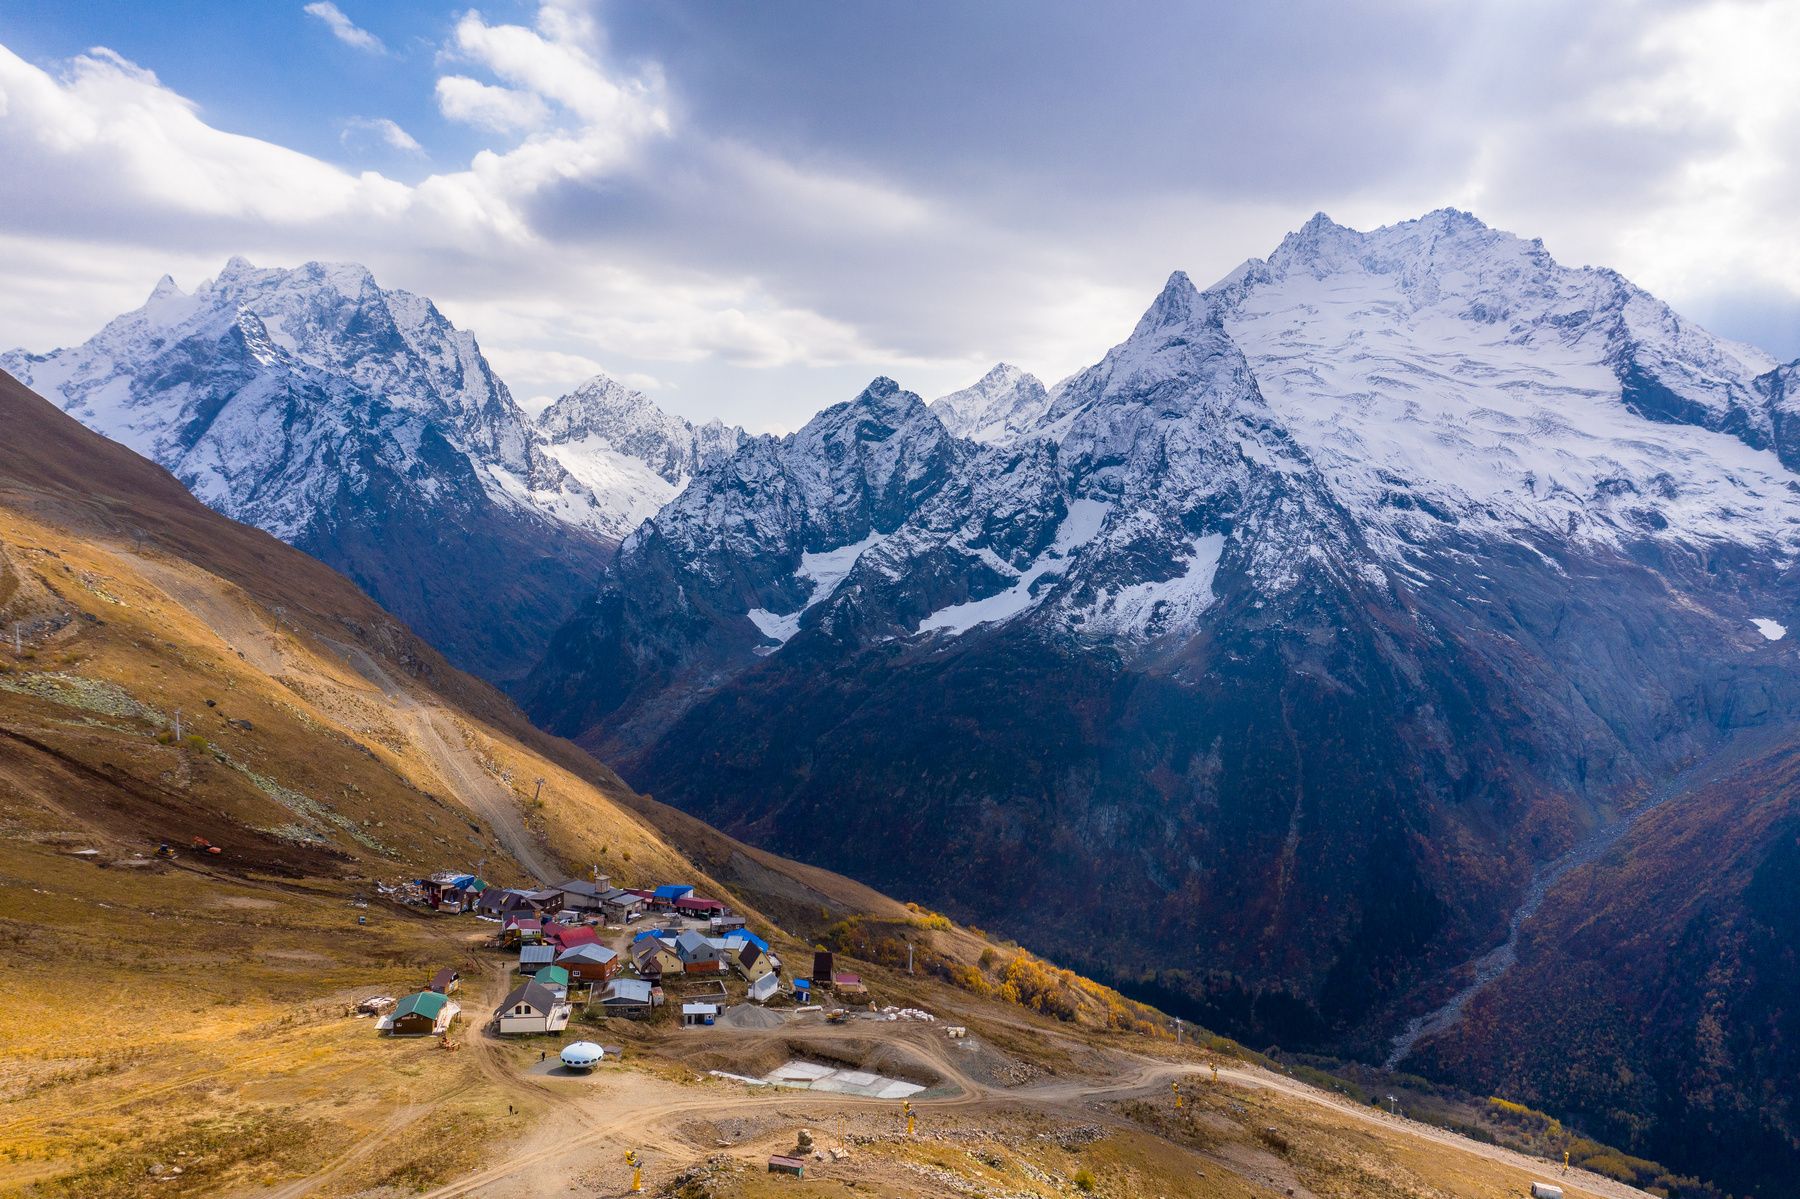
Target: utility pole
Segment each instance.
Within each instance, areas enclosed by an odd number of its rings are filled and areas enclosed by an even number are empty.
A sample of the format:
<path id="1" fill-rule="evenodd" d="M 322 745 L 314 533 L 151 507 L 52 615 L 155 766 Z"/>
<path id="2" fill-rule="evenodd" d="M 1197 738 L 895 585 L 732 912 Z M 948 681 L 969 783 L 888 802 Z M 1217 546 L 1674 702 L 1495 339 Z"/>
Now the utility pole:
<path id="1" fill-rule="evenodd" d="M 181 720 L 182 710 L 178 707 L 174 713 L 174 731 L 173 736 L 175 741 L 179 742 L 182 738 Z"/>
<path id="2" fill-rule="evenodd" d="M 535 780 L 534 803 L 538 802 L 541 798 L 541 791 L 547 779 L 540 777 Z"/>
<path id="3" fill-rule="evenodd" d="M 909 975 L 914 974 L 914 944 L 910 940 L 907 942 L 908 952 L 908 966 L 907 968 Z"/>

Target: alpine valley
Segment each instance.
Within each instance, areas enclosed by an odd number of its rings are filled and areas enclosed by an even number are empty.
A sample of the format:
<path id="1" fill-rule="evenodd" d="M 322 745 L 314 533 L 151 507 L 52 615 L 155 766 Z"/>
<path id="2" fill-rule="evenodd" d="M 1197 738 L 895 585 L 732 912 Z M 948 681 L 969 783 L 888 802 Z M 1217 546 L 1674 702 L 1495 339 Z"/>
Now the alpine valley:
<path id="1" fill-rule="evenodd" d="M 1610 270 L 1562 267 L 1541 246 L 1447 209 L 1365 234 L 1319 217 L 1203 292 L 1177 272 L 1128 336 L 1095 365 L 1051 387 L 1008 365 L 932 405 L 884 377 L 787 437 L 746 439 L 625 540 L 595 599 L 559 632 L 522 692 L 536 720 L 598 752 L 635 784 L 751 841 L 941 906 L 1254 1043 L 1334 1051 L 1499 1089 L 1734 1184 L 1766 1188 L 1799 1164 L 1800 972 L 1792 931 L 1800 663 L 1785 630 L 1800 621 L 1800 442 L 1792 368 L 1710 335 Z"/>
<path id="2" fill-rule="evenodd" d="M 189 294 L 169 280 L 79 348 L 0 356 L 1 367 L 84 423 L 163 465 L 205 503 L 334 565 L 456 664 L 507 686 L 540 728 L 574 739 L 636 787 L 746 842 L 944 911 L 1243 1041 L 1389 1066 L 1541 1107 L 1630 1150 L 1766 1197 L 1800 1171 L 1800 896 L 1800 572 L 1800 367 L 1710 335 L 1611 270 L 1561 266 L 1543 247 L 1449 209 L 1364 233 L 1318 217 L 1204 291 L 1178 271 L 1101 361 L 1051 386 L 1009 363 L 933 403 L 884 377 L 781 438 L 680 419 L 605 376 L 580 384 L 534 419 L 516 404 L 475 343 L 424 298 L 380 288 L 360 266 L 259 269 L 239 259 Z"/>

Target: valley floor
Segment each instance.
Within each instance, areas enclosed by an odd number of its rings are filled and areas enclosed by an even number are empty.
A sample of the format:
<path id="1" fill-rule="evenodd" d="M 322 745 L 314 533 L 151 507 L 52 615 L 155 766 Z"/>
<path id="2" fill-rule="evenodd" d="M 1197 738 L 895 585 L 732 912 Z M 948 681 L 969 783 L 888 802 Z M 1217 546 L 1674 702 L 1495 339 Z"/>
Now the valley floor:
<path id="1" fill-rule="evenodd" d="M 814 1015 L 770 1031 L 577 1021 L 563 1037 L 502 1040 L 480 1026 L 515 979 L 509 956 L 481 947 L 493 925 L 385 906 L 353 907 L 341 886 L 225 877 L 194 861 L 104 868 L 68 856 L 69 846 L 18 825 L 0 855 L 7 884 L 0 919 L 13 944 L 0 976 L 11 1019 L 0 1075 L 0 1194 L 24 1196 L 208 1195 L 248 1199 L 581 1196 L 625 1194 L 627 1148 L 646 1156 L 648 1191 L 669 1196 L 884 1195 L 1506 1196 L 1525 1194 L 1531 1179 L 1555 1178 L 1568 1194 L 1621 1199 L 1643 1193 L 1591 1175 L 1563 1179 L 1547 1164 L 1360 1106 L 1250 1064 L 1147 1038 L 1087 1032 L 926 981 L 873 973 L 879 999 L 928 1007 L 969 1026 L 973 1049 L 947 1039 L 940 1024 L 859 1021 L 831 1027 Z M 751 1087 L 710 1071 L 756 1072 L 794 1056 L 863 1065 L 931 1085 L 913 1101 L 920 1126 L 908 1139 L 897 1102 Z M 461 1018 L 447 1051 L 434 1039 L 384 1039 L 351 1010 L 368 993 L 400 994 L 442 963 L 462 969 Z M 568 1077 L 538 1060 L 583 1035 L 625 1047 L 624 1062 Z M 799 1128 L 812 1129 L 826 1161 L 810 1161 L 804 1181 L 766 1174 L 767 1156 L 791 1148 Z"/>

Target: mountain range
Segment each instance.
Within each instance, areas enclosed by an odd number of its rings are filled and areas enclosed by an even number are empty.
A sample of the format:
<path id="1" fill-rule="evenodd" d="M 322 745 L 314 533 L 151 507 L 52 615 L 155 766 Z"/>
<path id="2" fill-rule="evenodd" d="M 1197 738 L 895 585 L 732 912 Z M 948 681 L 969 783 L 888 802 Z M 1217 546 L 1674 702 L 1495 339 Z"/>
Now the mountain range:
<path id="1" fill-rule="evenodd" d="M 1574 1115 L 1616 1140 L 1764 1190 L 1800 1160 L 1800 1115 L 1782 1084 L 1800 1068 L 1799 973 L 1782 895 L 1792 877 L 1800 593 L 1800 367 L 1711 335 L 1611 270 L 1562 266 L 1543 247 L 1450 209 L 1365 233 L 1319 216 L 1204 291 L 1176 271 L 1128 335 L 1095 364 L 1051 386 L 1004 362 L 970 387 L 930 402 L 883 377 L 781 438 L 684 420 L 602 376 L 528 418 L 465 334 L 422 298 L 380 288 L 357 266 L 259 270 L 238 259 L 190 296 L 169 283 L 82 346 L 0 363 L 84 423 L 156 459 L 207 503 L 334 564 L 456 662 L 510 686 L 539 725 L 595 751 L 633 783 L 745 840 L 925 901 L 1248 1040 L 1386 1061 Z"/>
<path id="2" fill-rule="evenodd" d="M 1765 790 L 1743 807 L 1704 806 L 1702 778 L 1728 760 L 1758 778 L 1793 744 L 1800 689 L 1788 628 L 1799 620 L 1800 483 L 1790 411 L 1793 368 L 1706 333 L 1612 271 L 1561 266 L 1542 247 L 1449 210 L 1365 233 L 1318 218 L 1203 292 L 1177 272 L 1128 336 L 1095 365 L 1049 388 L 1008 365 L 932 405 L 883 378 L 785 438 L 755 438 L 698 472 L 683 492 L 624 541 L 594 600 L 558 633 L 522 691 L 536 720 L 600 752 L 632 781 L 745 838 L 934 902 L 1247 1038 L 1451 1069 L 1480 1084 L 1500 1074 L 1555 1110 L 1576 1111 L 1636 1145 L 1705 1117 L 1676 1081 L 1680 1029 L 1628 1036 L 1598 1017 L 1576 1040 L 1598 1064 L 1581 1080 L 1523 1068 L 1520 1037 L 1460 1017 L 1492 999 L 1435 1012 L 1504 948 L 1540 978 L 1571 950 L 1509 940 L 1515 911 L 1549 922 L 1597 905 L 1554 871 L 1558 862 L 1635 871 L 1668 852 L 1618 832 L 1655 810 L 1686 809 L 1746 863 L 1740 880 L 1782 845 Z M 1763 1094 L 1796 1060 L 1790 1040 L 1745 1056 L 1740 1096 Z M 1800 1146 L 1784 1100 L 1752 1117 L 1760 1149 Z M 1746 937 L 1759 919 L 1733 882 L 1708 888 Z M 1692 912 L 1640 907 L 1613 917 L 1657 932 Z M 1652 1117 L 1619 1080 L 1663 1070 Z M 1608 1010 L 1615 1025 L 1664 1019 L 1622 1005 Z M 1764 962 L 1775 979 L 1796 979 L 1792 954 Z"/>
<path id="3" fill-rule="evenodd" d="M 165 276 L 142 307 L 116 318 L 85 344 L 44 354 L 0 354 L 0 366 L 89 425 L 168 468 L 211 508 L 272 533 L 341 570 L 459 664 L 499 682 L 520 676 L 538 659 L 547 638 L 593 587 L 618 540 L 677 491 L 701 457 L 734 446 L 740 433 L 715 422 L 697 429 L 604 377 L 588 382 L 534 421 L 518 406 L 469 333 L 452 325 L 428 299 L 382 287 L 359 265 L 311 263 L 295 269 L 262 269 L 234 257 L 217 277 L 186 293 Z"/>

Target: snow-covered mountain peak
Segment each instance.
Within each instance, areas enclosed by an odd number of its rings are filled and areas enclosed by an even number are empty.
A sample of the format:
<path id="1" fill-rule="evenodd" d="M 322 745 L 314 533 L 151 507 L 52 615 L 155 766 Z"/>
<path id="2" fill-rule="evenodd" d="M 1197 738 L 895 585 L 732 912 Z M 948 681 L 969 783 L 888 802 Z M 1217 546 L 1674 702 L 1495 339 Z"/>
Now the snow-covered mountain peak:
<path id="1" fill-rule="evenodd" d="M 1522 528 L 1615 542 L 1668 526 L 1685 535 L 1791 546 L 1797 533 L 1787 496 L 1788 473 L 1765 447 L 1779 448 L 1774 423 L 1753 382 L 1773 365 L 1760 353 L 1710 336 L 1611 271 L 1561 266 L 1540 243 L 1492 228 L 1466 213 L 1445 209 L 1362 233 L 1316 217 L 1263 260 L 1250 260 L 1207 292 L 1279 418 L 1325 472 L 1339 499 L 1397 544 L 1480 527 L 1511 535 Z"/>
<path id="2" fill-rule="evenodd" d="M 615 536 L 625 536 L 674 497 L 706 463 L 734 452 L 745 438 L 743 429 L 714 420 L 698 426 L 663 410 L 642 393 L 602 374 L 595 376 L 555 402 L 537 418 L 536 429 L 545 442 L 545 451 L 596 494 L 605 510 L 604 527 Z"/>
<path id="3" fill-rule="evenodd" d="M 1033 375 L 1003 361 L 995 366 L 973 385 L 934 400 L 930 406 L 950 431 L 961 437 L 984 443 L 1003 443 L 1012 440 L 1036 421 L 1049 403 L 1045 385 Z"/>
<path id="4" fill-rule="evenodd" d="M 1209 305 L 1184 271 L 1176 270 L 1169 277 L 1161 291 L 1140 319 L 1132 335 L 1132 340 L 1142 339 L 1164 331 L 1185 328 L 1197 322 L 1203 323 L 1211 319 L 1212 313 Z"/>

